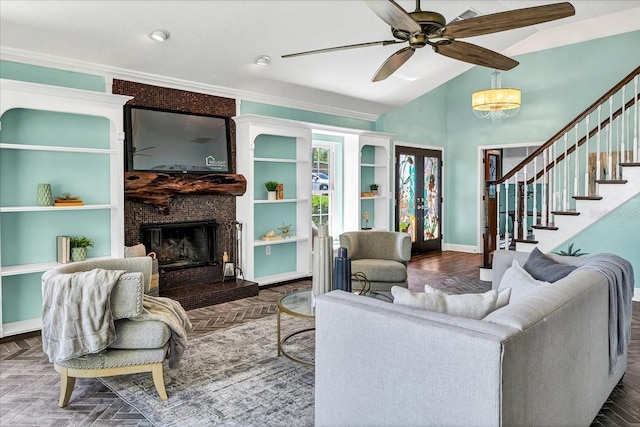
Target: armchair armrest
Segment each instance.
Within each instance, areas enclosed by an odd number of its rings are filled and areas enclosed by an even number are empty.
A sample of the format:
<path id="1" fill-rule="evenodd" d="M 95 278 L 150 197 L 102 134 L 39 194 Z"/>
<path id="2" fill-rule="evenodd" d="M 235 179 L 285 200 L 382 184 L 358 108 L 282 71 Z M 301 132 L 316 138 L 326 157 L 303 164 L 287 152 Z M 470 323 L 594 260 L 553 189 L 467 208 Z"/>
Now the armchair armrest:
<path id="1" fill-rule="evenodd" d="M 136 317 L 140 315 L 142 311 L 144 287 L 143 286 L 143 274 L 139 272 L 134 273 L 126 273 L 122 275 L 116 283 L 111 293 L 110 303 L 112 314 L 114 320 Z"/>

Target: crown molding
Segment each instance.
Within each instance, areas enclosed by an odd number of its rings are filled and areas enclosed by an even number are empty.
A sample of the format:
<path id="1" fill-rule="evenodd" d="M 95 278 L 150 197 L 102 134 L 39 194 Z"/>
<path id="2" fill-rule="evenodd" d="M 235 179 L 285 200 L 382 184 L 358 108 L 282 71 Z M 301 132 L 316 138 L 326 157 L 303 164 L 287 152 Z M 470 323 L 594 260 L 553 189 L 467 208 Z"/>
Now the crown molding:
<path id="1" fill-rule="evenodd" d="M 182 90 L 191 91 L 210 95 L 262 103 L 284 107 L 374 122 L 378 119 L 379 115 L 306 102 L 291 99 L 211 85 L 115 67 L 23 50 L 5 47 L 0 47 L 0 59 L 10 61 L 45 67 L 60 69 L 69 71 L 103 76 L 107 82 L 111 79 L 118 79 Z"/>

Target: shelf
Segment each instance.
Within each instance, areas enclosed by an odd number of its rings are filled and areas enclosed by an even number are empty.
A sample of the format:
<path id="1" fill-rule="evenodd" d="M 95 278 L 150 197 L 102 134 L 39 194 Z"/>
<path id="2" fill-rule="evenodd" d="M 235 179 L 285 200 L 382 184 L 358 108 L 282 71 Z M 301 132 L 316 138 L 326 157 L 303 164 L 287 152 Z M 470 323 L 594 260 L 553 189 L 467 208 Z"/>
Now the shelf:
<path id="1" fill-rule="evenodd" d="M 40 145 L 30 145 L 20 144 L 4 143 L 0 143 L 0 149 L 28 150 L 33 151 L 43 151 L 58 152 L 79 153 L 102 154 L 117 154 L 116 150 L 108 149 L 100 149 L 77 147 L 48 146 Z"/>
<path id="2" fill-rule="evenodd" d="M 271 158 L 254 158 L 255 163 L 256 162 L 278 163 L 304 164 L 308 163 L 308 161 L 304 160 L 289 159 Z"/>
<path id="3" fill-rule="evenodd" d="M 301 199 L 291 199 L 271 200 L 254 200 L 255 205 L 256 204 L 269 204 L 286 203 L 290 203 L 307 202 L 308 200 L 307 198 L 303 198 Z"/>
<path id="4" fill-rule="evenodd" d="M 24 212 L 53 211 L 76 210 L 91 210 L 114 209 L 118 207 L 113 204 L 97 204 L 91 205 L 77 206 L 16 206 L 0 207 L 0 212 Z"/>
<path id="5" fill-rule="evenodd" d="M 388 165 L 386 164 L 377 164 L 379 163 L 373 164 L 367 163 L 363 163 L 362 162 L 361 167 L 372 167 L 377 168 L 388 167 Z"/>
<path id="6" fill-rule="evenodd" d="M 267 241 L 259 240 L 259 239 L 254 241 L 254 246 L 263 246 L 280 244 L 293 243 L 301 241 L 306 241 L 310 239 L 308 237 L 304 237 L 292 236 L 294 237 L 279 239 L 281 240 L 273 240 Z"/>
<path id="7" fill-rule="evenodd" d="M 2 267 L 0 268 L 1 272 L 1 276 L 9 276 L 44 272 L 50 269 L 63 265 L 63 264 L 56 262 L 45 262 L 43 263 L 38 263 L 18 265 Z M 91 260 L 108 259 L 113 257 L 93 257 L 91 258 L 87 258 L 87 260 Z"/>
<path id="8" fill-rule="evenodd" d="M 379 195 L 378 196 L 366 197 L 361 197 L 361 200 L 368 200 L 383 199 L 387 199 L 387 196 L 383 196 Z"/>

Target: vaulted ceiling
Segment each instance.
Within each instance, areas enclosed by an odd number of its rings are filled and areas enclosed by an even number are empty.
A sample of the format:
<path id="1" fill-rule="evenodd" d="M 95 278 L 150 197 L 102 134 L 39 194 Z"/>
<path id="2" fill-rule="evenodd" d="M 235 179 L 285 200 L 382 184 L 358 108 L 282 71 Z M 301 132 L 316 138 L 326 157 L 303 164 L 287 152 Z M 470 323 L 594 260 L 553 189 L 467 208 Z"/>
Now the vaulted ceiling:
<path id="1" fill-rule="evenodd" d="M 376 115 L 405 104 L 469 69 L 472 65 L 436 54 L 428 48 L 420 50 L 392 76 L 381 82 L 372 83 L 371 78 L 385 59 L 398 50 L 398 46 L 376 46 L 283 59 L 281 55 L 308 50 L 390 39 L 390 28 L 362 0 L 320 1 L 303 0 L 217 1 L 24 1 L 1 0 L 0 5 L 0 41 L 2 60 L 24 60 L 37 64 L 58 64 L 63 67 L 109 74 L 115 77 L 161 82 L 165 85 L 188 86 L 208 92 L 277 104 L 339 112 L 349 115 Z M 640 1 L 603 1 L 579 0 L 571 2 L 577 11 L 575 16 L 552 22 L 465 40 L 510 56 L 640 29 Z M 438 11 L 449 21 L 471 8 L 483 15 L 502 11 L 553 3 L 548 1 L 423 1 L 420 9 Z M 151 40 L 148 35 L 157 28 L 170 31 L 170 38 L 162 43 Z M 269 66 L 256 66 L 253 59 L 260 55 L 271 56 Z M 415 11 L 415 0 L 398 0 L 398 4 L 409 12 Z"/>

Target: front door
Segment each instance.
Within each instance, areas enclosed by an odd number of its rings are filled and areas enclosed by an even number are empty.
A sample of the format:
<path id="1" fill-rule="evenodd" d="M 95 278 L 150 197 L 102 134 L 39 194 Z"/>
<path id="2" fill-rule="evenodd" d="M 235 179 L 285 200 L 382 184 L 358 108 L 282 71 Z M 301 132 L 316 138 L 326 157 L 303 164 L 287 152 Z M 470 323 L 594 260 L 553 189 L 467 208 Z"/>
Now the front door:
<path id="1" fill-rule="evenodd" d="M 409 233 L 412 238 L 412 252 L 440 251 L 442 238 L 441 210 L 442 204 L 441 186 L 442 168 L 442 151 L 434 150 L 397 146 L 395 155 L 396 175 L 396 230 Z"/>

